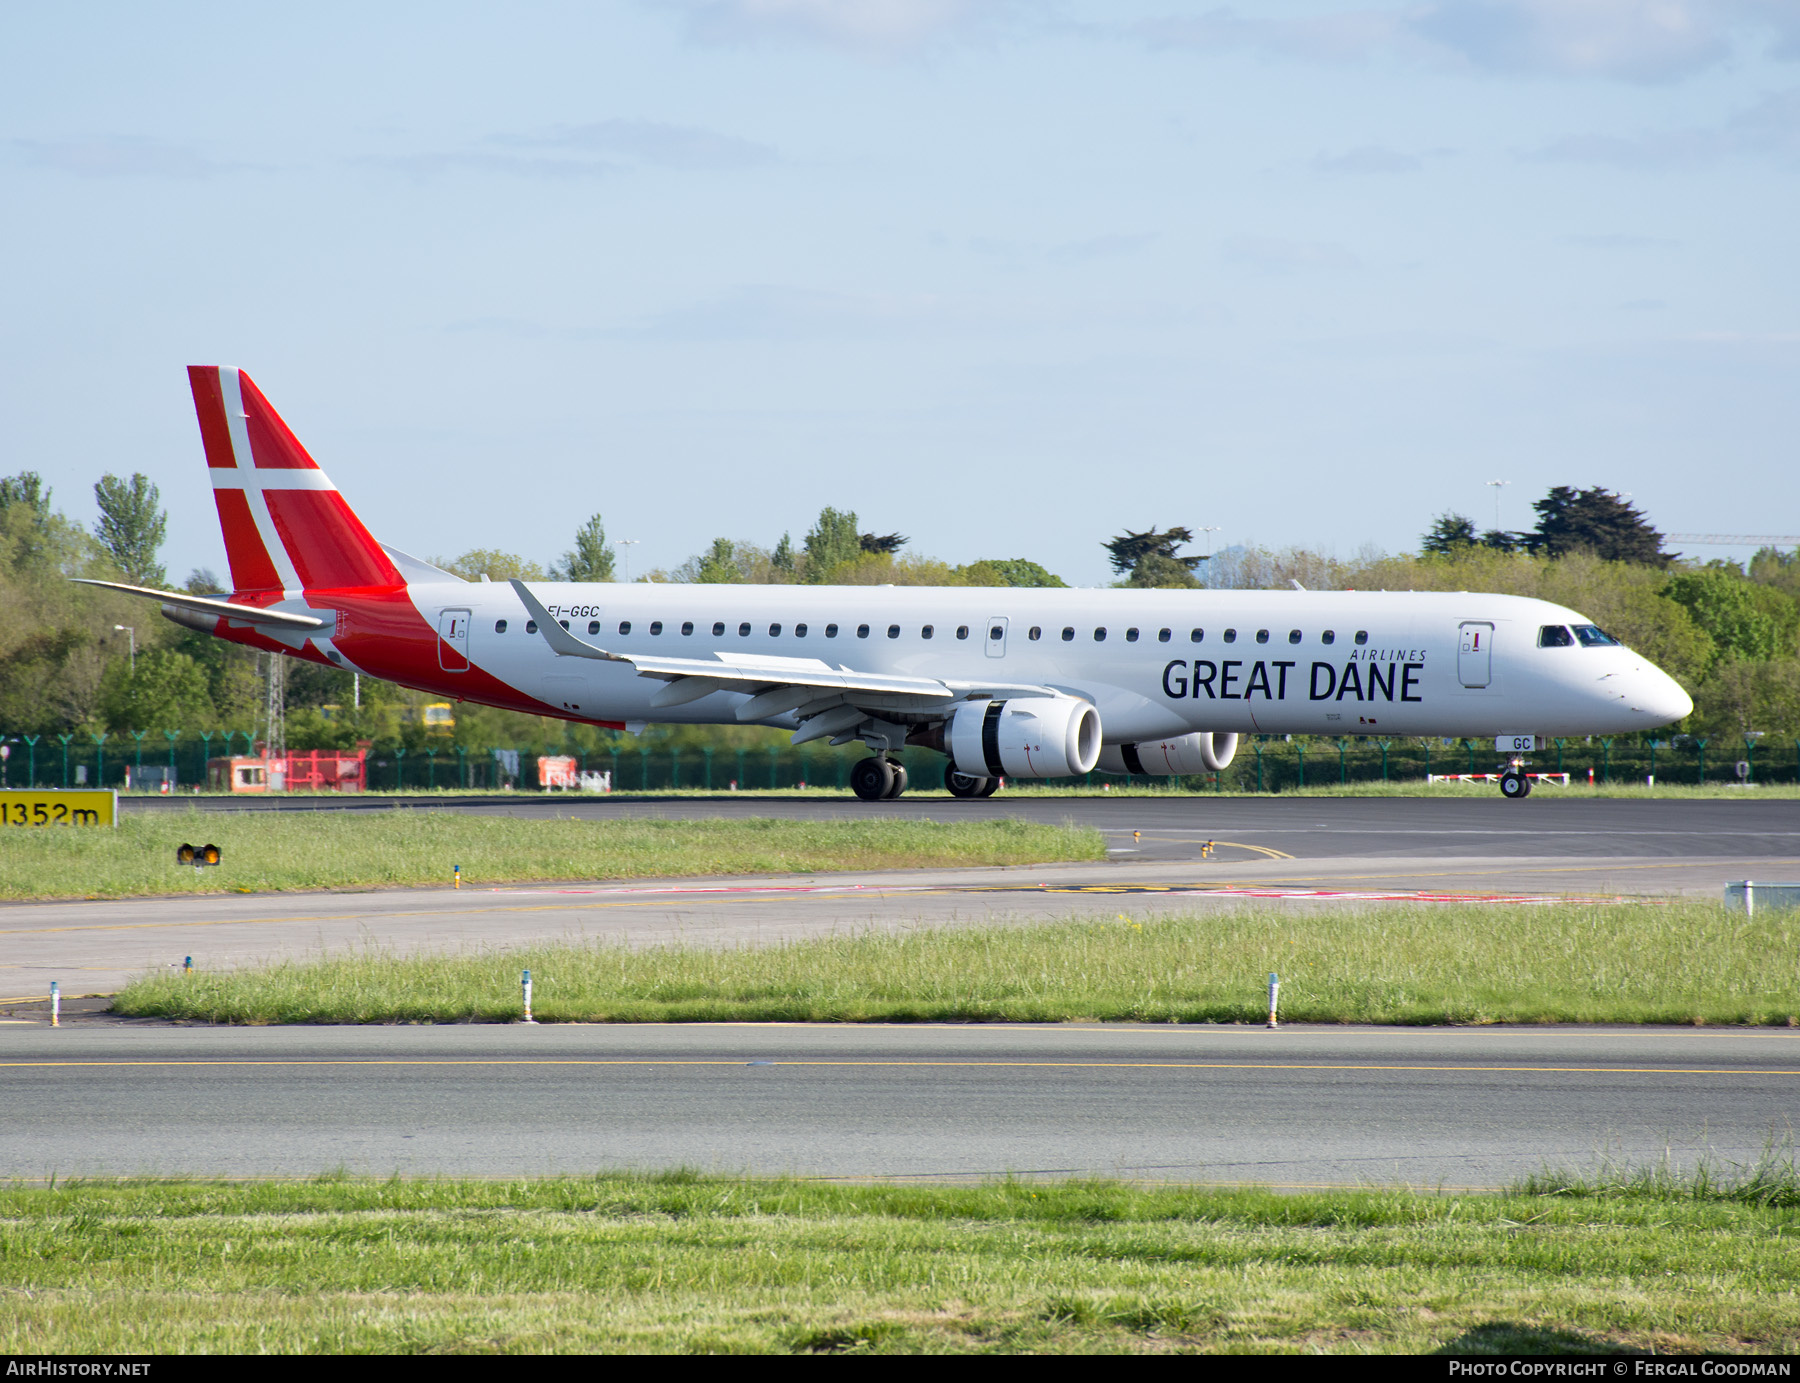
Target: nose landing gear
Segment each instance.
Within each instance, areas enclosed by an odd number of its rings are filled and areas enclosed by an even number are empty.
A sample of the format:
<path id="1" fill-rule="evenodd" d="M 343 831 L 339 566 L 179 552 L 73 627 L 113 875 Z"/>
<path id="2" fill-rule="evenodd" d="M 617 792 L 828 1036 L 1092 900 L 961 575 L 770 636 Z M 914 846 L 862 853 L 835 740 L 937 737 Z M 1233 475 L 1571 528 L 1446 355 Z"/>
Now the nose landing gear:
<path id="1" fill-rule="evenodd" d="M 1515 757 L 1502 772 L 1499 779 L 1500 786 L 1503 796 L 1510 800 L 1522 800 L 1531 793 L 1531 782 L 1525 771 L 1524 760 Z"/>

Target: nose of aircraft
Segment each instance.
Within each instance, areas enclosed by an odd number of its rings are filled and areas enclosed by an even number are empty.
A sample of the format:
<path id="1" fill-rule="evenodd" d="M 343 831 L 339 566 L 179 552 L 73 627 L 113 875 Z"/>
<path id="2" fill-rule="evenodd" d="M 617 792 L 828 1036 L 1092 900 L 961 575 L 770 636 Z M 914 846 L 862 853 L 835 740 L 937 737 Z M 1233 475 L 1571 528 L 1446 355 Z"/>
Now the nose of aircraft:
<path id="1" fill-rule="evenodd" d="M 1654 666 L 1646 664 L 1639 667 L 1631 680 L 1628 703 L 1633 711 L 1644 714 L 1652 725 L 1661 725 L 1681 720 L 1693 711 L 1692 699 L 1673 678 Z"/>

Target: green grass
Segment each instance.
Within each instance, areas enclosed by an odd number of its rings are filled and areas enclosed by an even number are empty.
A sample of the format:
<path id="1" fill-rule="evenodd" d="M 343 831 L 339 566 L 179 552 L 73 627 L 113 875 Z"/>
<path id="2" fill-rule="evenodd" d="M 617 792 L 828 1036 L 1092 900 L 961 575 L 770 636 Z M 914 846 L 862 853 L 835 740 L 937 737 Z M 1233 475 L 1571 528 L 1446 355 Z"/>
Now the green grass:
<path id="1" fill-rule="evenodd" d="M 1430 905 L 1245 907 L 1135 922 L 1117 914 L 1086 921 L 862 934 L 731 950 L 586 944 L 402 957 L 380 952 L 234 972 L 156 975 L 131 984 L 114 1002 L 121 1013 L 237 1023 L 507 1021 L 519 1017 L 518 971 L 532 969 L 535 1016 L 543 1021 L 1053 1021 L 1260 1022 L 1266 1018 L 1265 976 L 1281 974 L 1281 1012 L 1288 1021 L 1389 1023 L 1592 1022 L 1794 1025 L 1800 1013 L 1790 967 L 1770 959 L 1800 954 L 1800 912 L 1745 917 L 1711 901 L 1666 904 Z"/>
<path id="2" fill-rule="evenodd" d="M 412 810 L 344 812 L 154 813 L 124 816 L 117 828 L 7 828 L 0 857 L 0 900 L 448 884 L 458 864 L 465 884 L 530 881 L 971 866 L 1104 859 L 1104 839 L 1092 829 L 1001 820 L 948 823 L 880 820 L 814 821 L 763 819 L 698 821 L 530 819 Z M 222 866 L 198 871 L 174 864 L 177 845 L 219 844 Z"/>
<path id="3" fill-rule="evenodd" d="M 17 1354 L 564 1352 L 1432 1352 L 1793 1351 L 1800 1348 L 1800 1259 L 1792 1251 L 1800 1210 L 1728 1199 L 1629 1196 L 1428 1195 L 1372 1190 L 1296 1194 L 1092 1183 L 865 1186 L 675 1175 L 477 1182 L 326 1179 L 300 1184 L 94 1183 L 0 1190 L 0 1353 Z"/>

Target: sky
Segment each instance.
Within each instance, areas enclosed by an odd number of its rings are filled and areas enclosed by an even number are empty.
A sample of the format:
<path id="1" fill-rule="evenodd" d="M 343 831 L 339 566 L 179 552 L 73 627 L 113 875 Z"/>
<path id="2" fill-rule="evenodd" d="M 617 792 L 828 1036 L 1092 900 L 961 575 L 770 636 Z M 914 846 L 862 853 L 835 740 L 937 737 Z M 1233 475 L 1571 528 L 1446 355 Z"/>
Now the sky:
<path id="1" fill-rule="evenodd" d="M 0 7 L 0 471 L 39 470 L 70 515 L 91 522 L 95 479 L 144 471 L 162 490 L 170 577 L 225 565 L 183 367 L 234 364 L 249 373 L 379 538 L 423 557 L 493 546 L 549 562 L 598 511 L 634 573 L 677 564 L 721 535 L 771 545 L 831 504 L 950 562 L 1028 556 L 1080 586 L 1112 580 L 1100 543 L 1125 529 L 1186 524 L 1214 544 L 1407 551 L 1445 510 L 1519 530 L 1553 484 L 1620 490 L 1665 532 L 1800 532 L 1800 0 L 1199 0 L 594 0 L 580 4 L 70 4 Z"/>

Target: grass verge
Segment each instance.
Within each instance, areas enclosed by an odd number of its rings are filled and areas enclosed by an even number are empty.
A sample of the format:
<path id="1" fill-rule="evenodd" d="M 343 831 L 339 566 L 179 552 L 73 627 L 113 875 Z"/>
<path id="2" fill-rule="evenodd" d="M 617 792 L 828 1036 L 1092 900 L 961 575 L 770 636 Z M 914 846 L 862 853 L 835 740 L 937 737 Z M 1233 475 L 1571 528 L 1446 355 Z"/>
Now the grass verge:
<path id="1" fill-rule="evenodd" d="M 0 899 L 33 899 L 448 884 L 457 864 L 468 884 L 506 882 L 996 865 L 1105 858 L 1103 837 L 1091 829 L 1003 820 L 944 823 L 922 821 L 701 820 L 697 821 L 532 819 L 413 810 L 347 812 L 160 813 L 124 816 L 116 829 L 9 829 L 0 859 Z M 197 871 L 174 864 L 175 849 L 182 843 L 220 845 L 222 866 Z"/>
<path id="2" fill-rule="evenodd" d="M 1767 958 L 1800 952 L 1800 913 L 1733 914 L 1715 902 L 1666 904 L 1429 905 L 1248 907 L 1136 921 L 1119 914 L 1081 921 L 861 934 L 740 949 L 564 944 L 506 951 L 412 956 L 372 953 L 217 974 L 157 975 L 136 982 L 115 998 L 115 1009 L 127 1014 L 230 1023 L 511 1021 L 519 1016 L 518 972 L 531 968 L 539 1021 L 1052 1021 L 1261 1022 L 1266 1017 L 1265 976 L 1280 973 L 1283 1018 L 1301 1022 L 1432 1023 L 1549 1022 L 1800 1024 L 1800 1004 L 1786 971 Z"/>
<path id="3" fill-rule="evenodd" d="M 483 1182 L 327 1180 L 301 1184 L 93 1183 L 0 1191 L 0 1351 L 14 1355 L 178 1352 L 1159 1352 L 1172 1350 L 1511 1353 L 1800 1350 L 1800 1262 L 1790 1251 L 1800 1212 L 1790 1206 L 1696 1197 L 1487 1195 L 1435 1196 L 1376 1190 L 1297 1194 L 1090 1183 L 864 1186 L 675 1175 Z"/>

